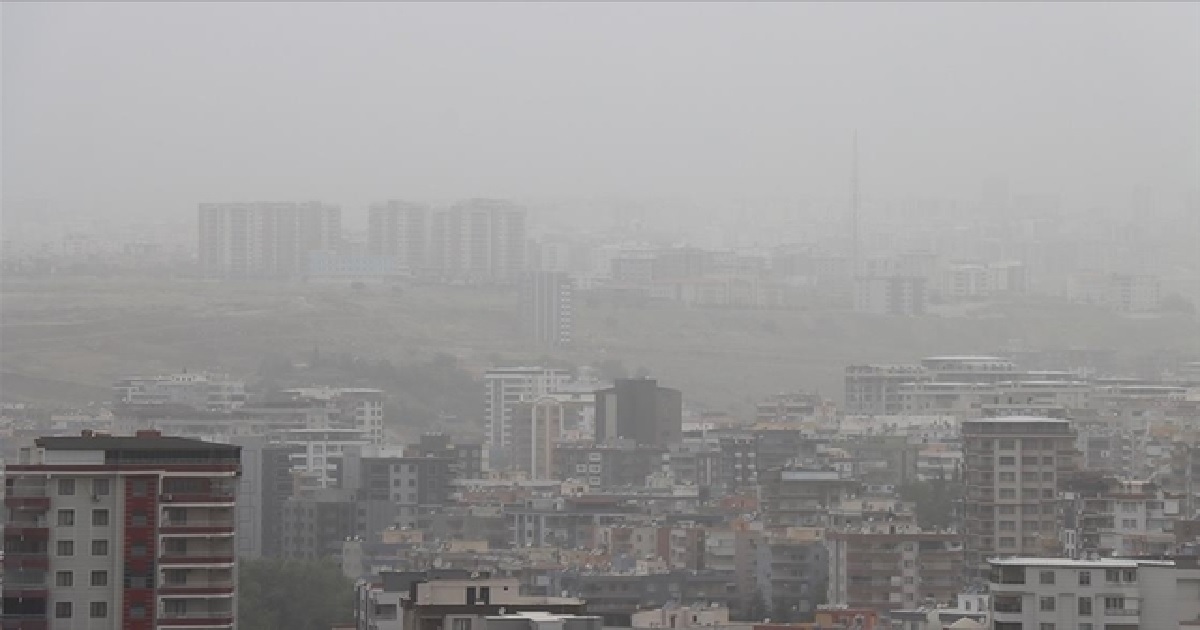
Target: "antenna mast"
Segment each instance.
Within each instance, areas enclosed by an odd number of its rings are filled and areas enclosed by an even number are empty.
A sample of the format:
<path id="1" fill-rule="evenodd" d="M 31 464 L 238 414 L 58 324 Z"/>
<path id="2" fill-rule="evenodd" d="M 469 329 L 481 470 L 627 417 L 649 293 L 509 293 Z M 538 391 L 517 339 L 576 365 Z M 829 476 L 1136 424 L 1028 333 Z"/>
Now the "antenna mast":
<path id="1" fill-rule="evenodd" d="M 852 155 L 850 221 L 851 241 L 851 276 L 852 280 L 857 277 L 859 270 L 859 207 L 860 203 L 859 192 L 859 167 L 858 144 L 858 134 L 856 129 L 853 136 Z"/>

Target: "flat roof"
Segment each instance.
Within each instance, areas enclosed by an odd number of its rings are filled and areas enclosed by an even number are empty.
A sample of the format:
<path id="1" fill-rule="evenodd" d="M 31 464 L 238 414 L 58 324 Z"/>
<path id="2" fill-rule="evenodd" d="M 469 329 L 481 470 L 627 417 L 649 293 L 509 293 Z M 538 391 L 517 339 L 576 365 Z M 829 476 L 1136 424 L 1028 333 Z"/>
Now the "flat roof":
<path id="1" fill-rule="evenodd" d="M 1083 569 L 1090 568 L 1106 569 L 1111 568 L 1135 568 L 1139 566 L 1175 566 L 1172 561 L 1141 560 L 1129 558 L 1104 558 L 1077 560 L 1079 559 L 1039 557 L 1011 557 L 1009 558 L 994 558 L 987 560 L 991 564 L 1001 566 L 1023 566 L 1077 568 Z"/>
<path id="2" fill-rule="evenodd" d="M 49 450 L 72 451 L 93 451 L 130 450 L 153 451 L 203 451 L 207 452 L 218 451 L 236 453 L 242 450 L 240 446 L 187 438 L 172 437 L 96 436 L 89 437 L 72 436 L 70 437 L 40 437 L 35 440 L 36 446 Z"/>
<path id="3" fill-rule="evenodd" d="M 1070 420 L 1041 416 L 1000 416 L 989 418 L 979 418 L 964 420 L 962 424 L 983 423 L 1027 423 L 1036 422 L 1053 423 L 1070 424 Z"/>

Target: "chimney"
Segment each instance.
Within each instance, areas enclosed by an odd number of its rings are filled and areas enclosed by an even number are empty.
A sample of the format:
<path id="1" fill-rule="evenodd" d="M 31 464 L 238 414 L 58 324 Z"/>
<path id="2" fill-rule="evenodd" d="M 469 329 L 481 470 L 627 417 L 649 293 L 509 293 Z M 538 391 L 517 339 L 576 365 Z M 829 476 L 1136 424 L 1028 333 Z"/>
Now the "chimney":
<path id="1" fill-rule="evenodd" d="M 135 437 L 139 439 L 149 439 L 158 438 L 162 436 L 161 432 L 158 430 L 149 429 L 147 430 L 137 430 L 135 433 Z"/>

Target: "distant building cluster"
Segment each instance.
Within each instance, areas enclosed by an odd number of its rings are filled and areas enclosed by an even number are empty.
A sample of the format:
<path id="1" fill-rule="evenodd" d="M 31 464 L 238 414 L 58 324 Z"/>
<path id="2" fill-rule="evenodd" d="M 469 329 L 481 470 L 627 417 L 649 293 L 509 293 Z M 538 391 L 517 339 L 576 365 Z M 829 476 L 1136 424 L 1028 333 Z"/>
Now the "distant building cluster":
<path id="1" fill-rule="evenodd" d="M 1157 381 L 1118 378 L 1070 357 L 1024 353 L 932 356 L 910 363 L 847 366 L 843 402 L 799 390 L 762 398 L 746 418 L 696 413 L 682 392 L 645 377 L 603 382 L 548 366 L 495 366 L 483 375 L 479 439 L 437 432 L 399 441 L 388 430 L 387 391 L 330 385 L 261 392 L 231 376 L 202 372 L 121 379 L 113 387 L 113 403 L 101 412 L 43 416 L 22 405 L 5 405 L 5 621 L 15 628 L 75 617 L 118 620 L 153 614 L 166 628 L 188 619 L 206 627 L 231 627 L 238 558 L 334 559 L 357 584 L 355 617 L 364 627 L 565 628 L 927 628 L 1184 627 L 1200 613 L 1200 364 L 1185 364 Z M 73 587 L 80 580 L 116 580 L 120 572 L 125 596 Z"/>

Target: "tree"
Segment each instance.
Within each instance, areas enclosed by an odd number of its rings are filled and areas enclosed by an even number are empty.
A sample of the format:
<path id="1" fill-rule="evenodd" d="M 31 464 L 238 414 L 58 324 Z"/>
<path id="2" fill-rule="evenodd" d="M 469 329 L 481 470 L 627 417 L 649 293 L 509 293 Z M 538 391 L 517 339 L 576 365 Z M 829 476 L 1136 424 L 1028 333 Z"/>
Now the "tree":
<path id="1" fill-rule="evenodd" d="M 336 624 L 352 621 L 354 606 L 353 582 L 346 578 L 336 564 L 327 560 L 315 561 L 295 561 L 271 559 L 240 561 L 238 599 L 238 627 L 244 630 L 326 630 Z"/>

